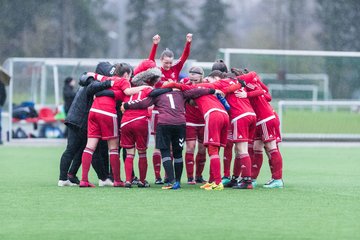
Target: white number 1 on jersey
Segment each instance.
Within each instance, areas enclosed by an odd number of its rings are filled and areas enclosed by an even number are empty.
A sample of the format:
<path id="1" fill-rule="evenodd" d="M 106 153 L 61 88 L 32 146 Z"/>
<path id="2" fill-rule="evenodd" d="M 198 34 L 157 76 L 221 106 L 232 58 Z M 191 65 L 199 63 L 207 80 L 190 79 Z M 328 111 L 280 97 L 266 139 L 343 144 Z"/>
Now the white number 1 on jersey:
<path id="1" fill-rule="evenodd" d="M 175 109 L 175 106 L 173 96 L 172 94 L 166 94 L 166 95 L 169 99 L 171 108 L 174 109 Z"/>

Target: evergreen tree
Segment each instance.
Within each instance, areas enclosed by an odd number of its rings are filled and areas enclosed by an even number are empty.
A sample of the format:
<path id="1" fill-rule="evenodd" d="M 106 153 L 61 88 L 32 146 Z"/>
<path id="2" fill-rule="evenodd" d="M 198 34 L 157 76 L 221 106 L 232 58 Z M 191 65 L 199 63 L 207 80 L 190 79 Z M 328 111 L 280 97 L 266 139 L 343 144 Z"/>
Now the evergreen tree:
<path id="1" fill-rule="evenodd" d="M 9 57 L 15 56 L 18 57 L 104 57 L 107 46 L 107 35 L 101 24 L 101 22 L 113 16 L 109 13 L 104 12 L 102 7 L 103 1 L 87 0 L 77 0 L 79 1 L 65 0 L 60 1 L 54 0 L 35 0 L 31 1 L 13 0 L 2 0 L 0 11 L 0 57 L 2 61 Z"/>
<path id="2" fill-rule="evenodd" d="M 321 33 L 317 36 L 320 42 L 325 50 L 348 51 L 360 51 L 360 1 L 356 0 L 341 0 L 335 1 L 317 0 L 317 12 L 318 20 L 321 25 Z"/>
<path id="3" fill-rule="evenodd" d="M 317 12 L 318 20 L 321 26 L 321 31 L 318 35 L 318 39 L 323 49 L 333 51 L 360 51 L 360 1 L 356 0 L 343 0 L 333 1 L 317 0 Z M 360 77 L 360 66 L 358 60 L 351 58 L 333 58 L 325 58 L 326 66 L 326 71 L 329 76 L 333 98 L 349 98 L 354 90 L 355 89 L 360 88 L 360 83 L 358 80 Z"/>
<path id="4" fill-rule="evenodd" d="M 128 57 L 141 58 L 147 58 L 150 50 L 151 42 L 151 37 L 149 36 L 151 33 L 147 34 L 146 28 L 149 18 L 148 14 L 149 12 L 149 6 L 148 1 L 144 0 L 133 0 L 128 2 L 127 9 L 129 16 L 127 22 L 126 20 L 127 26 L 127 35 Z"/>
<path id="5" fill-rule="evenodd" d="M 191 28 L 187 25 L 190 24 L 192 15 L 191 10 L 188 6 L 186 0 L 169 1 L 159 0 L 154 0 L 152 7 L 153 19 L 154 17 L 153 35 L 157 34 L 157 33 L 161 36 L 161 40 L 160 44 L 163 49 L 168 48 L 172 50 L 175 54 L 175 58 L 180 57 L 184 47 L 186 39 L 186 34 L 191 32 Z"/>
<path id="6" fill-rule="evenodd" d="M 221 39 L 225 39 L 227 34 L 226 27 L 230 20 L 226 15 L 226 10 L 228 6 L 224 1 L 220 0 L 205 0 L 201 8 L 201 15 L 200 20 L 198 24 L 198 28 L 197 32 L 199 37 L 199 44 L 196 45 L 195 53 L 198 60 L 205 61 L 214 61 L 219 47 L 221 43 Z"/>

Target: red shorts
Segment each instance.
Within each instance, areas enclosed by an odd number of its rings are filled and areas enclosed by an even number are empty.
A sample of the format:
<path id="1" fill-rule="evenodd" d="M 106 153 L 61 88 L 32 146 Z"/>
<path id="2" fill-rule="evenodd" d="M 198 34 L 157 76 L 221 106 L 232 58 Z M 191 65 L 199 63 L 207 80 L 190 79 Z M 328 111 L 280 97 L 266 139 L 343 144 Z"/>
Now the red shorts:
<path id="1" fill-rule="evenodd" d="M 213 111 L 208 114 L 205 118 L 204 140 L 204 146 L 208 145 L 219 146 L 225 147 L 227 143 L 227 139 L 229 122 L 229 117 L 226 113 L 218 111 Z"/>
<path id="2" fill-rule="evenodd" d="M 148 145 L 149 136 L 148 127 L 148 122 L 147 118 L 137 120 L 133 121 L 121 126 L 121 130 L 120 145 L 123 148 L 135 148 L 135 146 L 137 150 L 146 150 Z"/>
<path id="3" fill-rule="evenodd" d="M 150 123 L 150 131 L 151 135 L 155 135 L 156 131 L 156 128 L 158 120 L 158 116 L 159 112 L 156 110 L 152 110 L 151 114 Z"/>
<path id="4" fill-rule="evenodd" d="M 254 115 L 248 115 L 234 121 L 234 123 L 232 120 L 233 141 L 234 142 L 248 142 L 253 140 L 256 128 L 256 116 Z"/>
<path id="5" fill-rule="evenodd" d="M 196 126 L 188 125 L 188 123 L 187 122 L 186 129 L 186 141 L 196 141 L 196 139 L 199 143 L 203 143 L 204 141 L 204 126 Z"/>
<path id="6" fill-rule="evenodd" d="M 113 138 L 117 138 L 119 137 L 118 130 L 117 115 L 113 113 L 107 113 L 106 111 L 106 115 L 101 113 L 91 111 L 89 112 L 88 123 L 88 138 L 100 138 L 104 140 L 113 139 Z"/>
<path id="7" fill-rule="evenodd" d="M 277 127 L 275 128 L 276 134 L 276 142 L 280 142 L 282 141 L 280 129 L 280 120 L 277 114 L 274 112 L 276 119 L 275 117 Z"/>
<path id="8" fill-rule="evenodd" d="M 260 124 L 256 126 L 255 140 L 261 140 L 264 142 L 270 142 L 274 140 L 276 140 L 277 135 L 276 135 L 278 130 L 276 130 L 278 127 L 277 122 L 275 118 Z"/>

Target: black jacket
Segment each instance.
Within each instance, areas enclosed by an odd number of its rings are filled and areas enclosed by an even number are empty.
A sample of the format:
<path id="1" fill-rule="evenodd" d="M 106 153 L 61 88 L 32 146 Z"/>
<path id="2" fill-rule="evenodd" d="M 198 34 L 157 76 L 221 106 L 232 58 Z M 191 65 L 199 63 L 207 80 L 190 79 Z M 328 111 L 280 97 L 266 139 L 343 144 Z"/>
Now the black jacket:
<path id="1" fill-rule="evenodd" d="M 71 105 L 69 111 L 65 120 L 65 124 L 69 127 L 74 127 L 78 128 L 82 131 L 87 132 L 87 124 L 89 111 L 92 105 L 93 101 L 93 95 L 96 93 L 111 87 L 111 81 L 97 82 L 99 81 L 93 81 L 87 86 L 80 87 L 76 94 L 72 104 Z"/>
<path id="2" fill-rule="evenodd" d="M 74 87 L 68 84 L 65 84 L 63 90 L 64 109 L 64 110 L 66 114 L 67 114 L 70 108 L 71 104 L 73 101 L 75 97 L 76 93 L 74 90 Z"/>
<path id="3" fill-rule="evenodd" d="M 5 104 L 6 98 L 6 93 L 5 86 L 0 80 L 0 106 L 3 106 Z"/>

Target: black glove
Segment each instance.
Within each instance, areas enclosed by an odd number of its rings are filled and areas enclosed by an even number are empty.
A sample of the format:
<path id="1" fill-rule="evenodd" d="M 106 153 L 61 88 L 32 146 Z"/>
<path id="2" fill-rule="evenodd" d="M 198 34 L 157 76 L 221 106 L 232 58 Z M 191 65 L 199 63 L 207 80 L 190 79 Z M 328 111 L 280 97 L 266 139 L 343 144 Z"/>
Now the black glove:
<path id="1" fill-rule="evenodd" d="M 242 87 L 246 87 L 246 82 L 244 80 L 238 79 L 239 84 L 240 83 Z"/>

